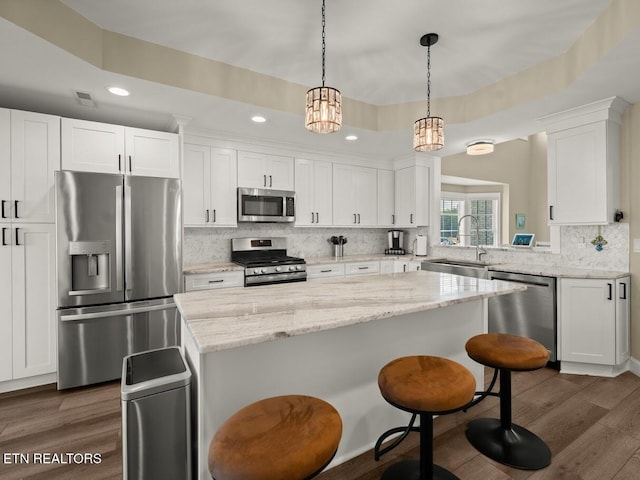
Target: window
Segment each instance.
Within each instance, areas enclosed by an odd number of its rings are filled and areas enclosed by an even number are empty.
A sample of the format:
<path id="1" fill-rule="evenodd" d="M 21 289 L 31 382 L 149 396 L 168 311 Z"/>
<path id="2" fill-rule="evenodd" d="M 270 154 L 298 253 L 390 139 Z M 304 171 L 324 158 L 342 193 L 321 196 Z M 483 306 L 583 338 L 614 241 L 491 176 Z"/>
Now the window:
<path id="1" fill-rule="evenodd" d="M 479 245 L 497 246 L 499 241 L 499 213 L 500 193 L 475 194 L 455 193 L 443 192 L 440 202 L 440 227 L 441 233 L 440 244 L 447 244 L 476 245 L 478 240 L 476 233 L 479 233 Z M 459 229 L 458 225 L 461 218 L 468 214 L 472 215 L 478 219 L 478 227 L 476 231 L 476 223 L 471 219 L 463 221 Z"/>

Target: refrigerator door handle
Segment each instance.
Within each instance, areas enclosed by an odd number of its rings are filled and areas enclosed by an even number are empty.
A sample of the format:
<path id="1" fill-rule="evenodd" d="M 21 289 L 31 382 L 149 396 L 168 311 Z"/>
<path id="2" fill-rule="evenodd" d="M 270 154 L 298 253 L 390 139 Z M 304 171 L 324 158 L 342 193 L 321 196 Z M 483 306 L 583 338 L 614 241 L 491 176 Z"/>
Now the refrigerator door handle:
<path id="1" fill-rule="evenodd" d="M 124 193 L 124 208 L 125 248 L 125 290 L 132 290 L 134 286 L 132 261 L 133 257 L 132 247 L 133 243 L 132 238 L 132 210 L 131 187 L 125 180 Z"/>
<path id="2" fill-rule="evenodd" d="M 61 322 L 69 322 L 86 320 L 95 319 L 118 316 L 127 316 L 135 314 L 175 308 L 175 303 L 164 303 L 162 304 L 149 306 L 149 305 L 114 311 L 113 310 L 79 314 L 71 314 L 67 315 L 61 314 L 59 318 Z"/>
<path id="3" fill-rule="evenodd" d="M 123 242 L 122 233 L 122 218 L 123 186 L 116 186 L 116 197 L 115 220 L 115 252 L 116 274 L 116 291 L 123 291 L 123 249 L 122 240 Z"/>

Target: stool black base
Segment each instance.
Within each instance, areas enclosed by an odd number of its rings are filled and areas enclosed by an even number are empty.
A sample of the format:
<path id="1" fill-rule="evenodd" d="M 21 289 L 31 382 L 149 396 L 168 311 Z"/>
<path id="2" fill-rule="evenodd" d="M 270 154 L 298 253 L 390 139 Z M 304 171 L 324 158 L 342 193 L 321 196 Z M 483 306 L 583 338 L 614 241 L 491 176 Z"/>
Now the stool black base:
<path id="1" fill-rule="evenodd" d="M 539 470 L 551 464 L 551 452 L 547 445 L 537 436 L 530 431 L 518 425 L 512 424 L 507 428 L 503 427 L 499 419 L 483 418 L 472 421 L 467 425 L 466 436 L 470 443 L 481 453 L 499 463 L 512 467 L 528 470 Z"/>
<path id="2" fill-rule="evenodd" d="M 405 460 L 391 465 L 382 475 L 381 480 L 421 480 L 420 471 L 420 460 Z M 459 480 L 459 477 L 458 477 L 449 471 L 437 465 L 433 465 L 433 480 Z"/>

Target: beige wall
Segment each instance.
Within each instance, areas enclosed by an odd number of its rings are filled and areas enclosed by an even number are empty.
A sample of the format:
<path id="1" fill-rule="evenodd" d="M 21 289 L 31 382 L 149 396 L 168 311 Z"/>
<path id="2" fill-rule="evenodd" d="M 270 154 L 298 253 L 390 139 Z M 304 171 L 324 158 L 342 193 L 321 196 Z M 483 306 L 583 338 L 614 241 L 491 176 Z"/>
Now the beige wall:
<path id="1" fill-rule="evenodd" d="M 547 175 L 546 134 L 531 135 L 527 140 L 520 139 L 497 144 L 493 153 L 480 156 L 469 156 L 464 153 L 442 158 L 442 175 L 477 179 L 505 184 L 500 190 L 503 194 L 503 209 L 502 242 L 508 243 L 515 232 L 515 213 L 522 213 L 526 214 L 526 225 L 523 231 L 535 233 L 537 241 L 549 241 L 549 229 L 546 223 L 546 207 L 547 203 L 546 180 Z M 465 190 L 476 193 L 481 191 L 496 192 L 496 186 L 476 187 Z M 451 187 L 446 186 L 442 189 L 451 191 Z"/>
<path id="2" fill-rule="evenodd" d="M 632 277 L 631 284 L 631 350 L 633 358 L 640 360 L 640 277 L 640 253 L 633 253 L 633 238 L 640 239 L 640 103 L 636 103 L 627 109 L 623 117 L 621 133 L 621 206 L 625 217 L 623 221 L 629 222 L 630 262 L 630 269 Z"/>

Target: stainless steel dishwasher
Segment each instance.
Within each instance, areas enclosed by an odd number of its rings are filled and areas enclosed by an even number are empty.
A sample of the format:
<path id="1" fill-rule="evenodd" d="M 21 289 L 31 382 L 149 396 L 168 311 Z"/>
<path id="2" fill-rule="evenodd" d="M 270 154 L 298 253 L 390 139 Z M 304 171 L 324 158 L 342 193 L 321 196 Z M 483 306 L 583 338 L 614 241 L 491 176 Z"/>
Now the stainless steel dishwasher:
<path id="1" fill-rule="evenodd" d="M 557 317 L 556 278 L 552 277 L 496 271 L 489 271 L 489 279 L 502 280 L 527 285 L 526 291 L 490 298 L 488 304 L 489 333 L 508 333 L 532 338 L 546 347 L 549 351 L 549 362 L 557 366 Z"/>

